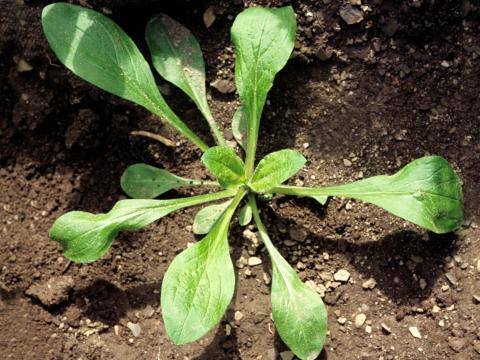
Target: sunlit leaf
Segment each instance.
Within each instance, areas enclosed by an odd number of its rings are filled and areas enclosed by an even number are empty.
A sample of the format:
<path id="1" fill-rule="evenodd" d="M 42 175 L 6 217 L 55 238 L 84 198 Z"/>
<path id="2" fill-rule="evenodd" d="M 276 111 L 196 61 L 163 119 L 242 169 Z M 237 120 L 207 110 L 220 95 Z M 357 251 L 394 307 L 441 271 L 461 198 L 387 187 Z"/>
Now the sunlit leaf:
<path id="1" fill-rule="evenodd" d="M 196 234 L 207 234 L 212 228 L 227 208 L 231 201 L 229 201 L 222 203 L 218 204 L 210 205 L 202 209 L 196 214 L 193 225 L 193 232 Z"/>
<path id="2" fill-rule="evenodd" d="M 42 24 L 45 35 L 52 49 L 62 63 L 74 73 L 85 80 L 106 91 L 140 105 L 157 115 L 170 124 L 203 150 L 208 148 L 173 112 L 163 99 L 155 83 L 150 67 L 134 43 L 120 27 L 107 17 L 93 10 L 78 6 L 64 3 L 55 3 L 44 7 L 42 14 Z"/>
<path id="3" fill-rule="evenodd" d="M 211 173 L 215 176 L 220 184 L 225 188 L 237 187 L 243 183 L 245 179 L 244 174 L 244 166 L 243 162 L 233 149 L 225 146 L 217 146 L 209 149 L 202 155 L 202 160 Z"/>
<path id="4" fill-rule="evenodd" d="M 436 233 L 446 233 L 456 229 L 463 224 L 463 205 L 461 185 L 460 180 L 448 162 L 444 158 L 436 156 L 428 156 L 413 161 L 391 176 L 380 175 L 348 184 L 319 188 L 307 188 L 283 186 L 277 187 L 273 191 L 279 193 L 303 196 L 316 196 L 323 195 L 354 198 L 374 204 L 402 218 Z"/>
<path id="5" fill-rule="evenodd" d="M 275 187 L 279 185 L 297 173 L 302 168 L 306 161 L 302 154 L 294 150 L 286 149 L 271 153 L 266 156 L 259 162 L 249 183 L 251 189 L 256 192 L 263 193 L 268 192 Z"/>
<path id="6" fill-rule="evenodd" d="M 172 212 L 183 208 L 234 196 L 235 190 L 226 190 L 218 193 L 195 196 L 188 198 L 168 200 L 135 200 L 131 199 L 119 201 L 108 213 L 100 214 L 95 214 L 79 211 L 74 211 L 64 214 L 54 222 L 49 234 L 52 239 L 59 242 L 63 248 L 65 257 L 72 261 L 84 263 L 96 261 L 107 252 L 118 232 L 128 230 L 137 230 Z"/>

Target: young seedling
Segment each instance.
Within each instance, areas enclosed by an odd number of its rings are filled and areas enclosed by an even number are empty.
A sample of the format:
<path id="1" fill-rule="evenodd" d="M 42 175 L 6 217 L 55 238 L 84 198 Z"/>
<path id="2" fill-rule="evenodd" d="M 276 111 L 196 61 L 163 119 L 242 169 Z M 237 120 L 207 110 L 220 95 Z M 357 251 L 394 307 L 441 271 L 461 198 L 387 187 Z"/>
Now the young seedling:
<path id="1" fill-rule="evenodd" d="M 276 75 L 286 64 L 294 47 L 296 28 L 295 15 L 291 7 L 275 8 L 248 8 L 238 15 L 230 31 L 236 51 L 235 78 L 241 104 L 232 121 L 233 134 L 245 152 L 245 163 L 232 148 L 226 147 L 223 136 L 210 111 L 206 100 L 204 63 L 199 45 L 191 33 L 180 24 L 163 14 L 155 16 L 147 24 L 146 37 L 154 66 L 161 76 L 184 91 L 193 101 L 204 116 L 218 145 L 211 148 L 187 127 L 168 106 L 158 90 L 149 66 L 133 42 L 115 23 L 95 11 L 63 3 L 46 6 L 42 15 L 43 30 L 52 48 L 62 63 L 80 77 L 105 90 L 144 107 L 175 128 L 203 152 L 202 161 L 217 181 L 209 182 L 183 178 L 145 164 L 136 164 L 129 167 L 122 176 L 121 186 L 133 199 L 119 201 L 108 213 L 95 215 L 87 212 L 75 211 L 64 214 L 52 226 L 49 236 L 63 246 L 64 254 L 70 260 L 81 263 L 94 262 L 106 253 L 118 232 L 139 229 L 176 210 L 220 200 L 226 201 L 199 210 L 192 229 L 199 234 L 205 234 L 202 240 L 180 253 L 173 261 L 164 276 L 161 291 L 161 306 L 164 324 L 168 336 L 178 345 L 198 340 L 220 322 L 233 297 L 235 278 L 227 237 L 229 226 L 236 209 L 246 197 L 246 201 L 239 214 L 240 225 L 247 225 L 253 218 L 272 262 L 271 302 L 273 319 L 279 335 L 300 359 L 314 359 L 322 350 L 327 330 L 327 312 L 320 296 L 304 284 L 273 244 L 261 219 L 256 198 L 270 199 L 273 193 L 311 197 L 324 204 L 328 196 L 349 197 L 374 204 L 397 216 L 436 233 L 447 233 L 459 227 L 463 220 L 461 185 L 459 179 L 446 160 L 437 156 L 427 156 L 413 161 L 391 176 L 380 175 L 348 184 L 315 188 L 282 185 L 303 167 L 306 160 L 298 151 L 286 149 L 268 154 L 254 166 L 261 115 L 267 96 Z M 171 200 L 153 200 L 170 189 L 204 185 L 220 187 L 218 192 Z"/>

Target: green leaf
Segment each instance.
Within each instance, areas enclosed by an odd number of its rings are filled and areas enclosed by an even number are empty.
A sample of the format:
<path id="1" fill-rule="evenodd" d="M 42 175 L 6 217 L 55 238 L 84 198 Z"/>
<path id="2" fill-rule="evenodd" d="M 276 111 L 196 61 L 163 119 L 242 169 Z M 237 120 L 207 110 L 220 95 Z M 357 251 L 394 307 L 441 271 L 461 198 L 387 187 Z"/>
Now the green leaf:
<path id="1" fill-rule="evenodd" d="M 225 145 L 225 140 L 213 118 L 207 102 L 205 80 L 205 66 L 200 46 L 191 32 L 185 27 L 164 14 L 158 14 L 148 22 L 146 30 L 146 40 L 151 52 L 154 67 L 163 78 L 180 88 L 186 94 L 191 98 L 205 117 L 212 129 L 213 133 L 220 145 Z"/>
<path id="2" fill-rule="evenodd" d="M 78 6 L 62 3 L 54 3 L 43 8 L 42 17 L 43 30 L 52 49 L 62 63 L 76 75 L 106 91 L 140 105 L 161 117 L 203 150 L 208 148 L 173 112 L 165 102 L 156 85 L 150 67 L 132 40 L 125 34 L 121 28 L 108 18 L 98 12 Z"/>
<path id="3" fill-rule="evenodd" d="M 247 149 L 248 125 L 247 118 L 242 106 L 239 106 L 236 111 L 233 117 L 232 124 L 232 133 L 235 139 L 240 146 L 245 150 Z"/>
<path id="4" fill-rule="evenodd" d="M 325 205 L 328 199 L 328 196 L 309 196 L 312 198 L 322 205 L 323 206 Z"/>
<path id="5" fill-rule="evenodd" d="M 229 223 L 236 207 L 245 194 L 245 190 L 240 190 L 230 205 L 208 234 L 199 242 L 185 250 L 175 258 L 165 274 L 162 282 L 161 297 L 161 306 L 164 323 L 167 334 L 176 344 L 182 344 L 194 341 L 204 335 L 220 321 L 233 296 L 235 279 L 233 265 L 230 257 L 227 236 Z"/>
<path id="6" fill-rule="evenodd" d="M 273 84 L 274 77 L 286 64 L 294 47 L 296 28 L 296 21 L 293 9 L 289 6 L 280 8 L 269 8 L 253 7 L 245 10 L 236 17 L 231 29 L 231 38 L 236 50 L 235 76 L 237 89 L 248 120 L 248 146 L 246 160 L 246 173 L 248 178 L 253 170 L 260 120 L 267 95 Z"/>
<path id="7" fill-rule="evenodd" d="M 207 234 L 212 228 L 227 208 L 231 201 L 229 201 L 219 204 L 210 205 L 202 209 L 196 214 L 193 225 L 193 232 L 196 234 Z"/>
<path id="8" fill-rule="evenodd" d="M 249 183 L 250 188 L 255 192 L 264 193 L 268 192 L 294 175 L 302 168 L 306 161 L 302 154 L 294 150 L 286 149 L 271 153 L 264 157 L 259 163 Z"/>
<path id="9" fill-rule="evenodd" d="M 246 226 L 251 223 L 252 217 L 252 210 L 249 204 L 247 202 L 241 209 L 239 215 L 239 222 L 241 226 Z"/>
<path id="10" fill-rule="evenodd" d="M 182 199 L 164 200 L 121 200 L 108 213 L 100 214 L 95 214 L 79 211 L 74 211 L 64 214 L 54 222 L 49 234 L 52 239 L 59 242 L 63 248 L 65 257 L 72 261 L 83 263 L 92 262 L 103 256 L 109 248 L 118 232 L 126 230 L 137 230 L 172 212 L 183 208 L 221 199 L 235 195 L 235 190 L 227 190 L 217 193 L 196 196 Z"/>
<path id="11" fill-rule="evenodd" d="M 463 224 L 463 205 L 461 185 L 460 180 L 448 162 L 444 158 L 436 156 L 428 156 L 413 161 L 392 176 L 379 175 L 349 184 L 320 188 L 308 188 L 281 186 L 273 190 L 278 193 L 303 196 L 314 196 L 323 195 L 356 198 L 376 205 L 402 218 L 436 233 L 446 233 L 456 229 Z"/>
<path id="12" fill-rule="evenodd" d="M 129 196 L 135 199 L 152 199 L 170 190 L 188 186 L 209 185 L 213 185 L 214 183 L 184 178 L 175 175 L 165 170 L 141 163 L 129 166 L 123 173 L 120 181 L 123 191 Z"/>
<path id="13" fill-rule="evenodd" d="M 250 203 L 260 236 L 270 254 L 273 268 L 271 294 L 272 310 L 272 316 L 277 330 L 281 338 L 298 358 L 311 360 L 316 359 L 324 346 L 328 323 L 326 307 L 318 294 L 301 281 L 296 273 L 273 245 L 260 218 L 254 198 L 250 197 Z"/>
<path id="14" fill-rule="evenodd" d="M 221 186 L 225 188 L 230 188 L 239 186 L 245 181 L 244 170 L 244 164 L 243 162 L 233 149 L 225 146 L 217 146 L 208 149 L 202 156 L 202 160 L 208 169 L 217 179 Z"/>

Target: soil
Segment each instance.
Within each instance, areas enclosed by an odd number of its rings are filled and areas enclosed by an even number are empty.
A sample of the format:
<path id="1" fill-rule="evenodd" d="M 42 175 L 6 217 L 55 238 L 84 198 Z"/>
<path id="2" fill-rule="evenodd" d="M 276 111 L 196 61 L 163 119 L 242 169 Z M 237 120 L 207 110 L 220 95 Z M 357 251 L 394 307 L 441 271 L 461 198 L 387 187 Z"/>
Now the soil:
<path id="1" fill-rule="evenodd" d="M 478 1 L 456 0 L 363 1 L 354 7 L 364 19 L 349 26 L 339 14 L 360 1 L 311 0 L 219 1 L 100 0 L 74 1 L 111 15 L 133 38 L 147 55 L 143 32 L 146 21 L 154 12 L 165 12 L 191 29 L 205 50 L 208 84 L 218 80 L 234 80 L 234 54 L 228 32 L 234 18 L 244 7 L 293 5 L 299 24 L 294 57 L 278 76 L 264 112 L 258 156 L 286 147 L 302 150 L 309 163 L 291 183 L 319 185 L 345 182 L 378 174 L 390 174 L 417 157 L 433 153 L 447 158 L 462 178 L 465 202 L 465 225 L 456 233 L 438 236 L 398 219 L 371 205 L 349 200 L 331 199 L 324 208 L 310 200 L 278 196 L 261 208 L 274 242 L 304 280 L 323 289 L 329 312 L 329 335 L 320 359 L 480 359 L 480 306 L 473 296 L 480 296 L 480 231 L 479 227 L 480 175 L 480 7 Z M 75 209 L 96 212 L 107 211 L 122 195 L 118 178 L 129 163 L 146 162 L 186 176 L 208 179 L 199 151 L 143 109 L 103 92 L 75 77 L 60 64 L 47 45 L 39 23 L 41 8 L 52 1 L 3 0 L 0 15 L 0 357 L 4 359 L 260 359 L 291 358 L 276 334 L 270 315 L 269 289 L 263 275 L 270 272 L 270 263 L 261 247 L 254 247 L 245 239 L 238 224 L 231 228 L 232 258 L 261 256 L 263 265 L 238 269 L 236 294 L 222 324 L 196 343 L 175 347 L 164 334 L 159 307 L 159 290 L 164 272 L 175 255 L 196 239 L 189 230 L 197 208 L 177 212 L 138 232 L 120 234 L 108 254 L 92 265 L 69 264 L 63 256 L 59 245 L 48 238 L 49 227 L 60 214 Z M 182 93 L 158 80 L 167 99 L 176 112 L 207 141 L 213 142 L 200 115 Z M 230 122 L 239 98 L 233 93 L 225 94 L 208 85 L 211 109 L 231 140 Z M 139 129 L 156 132 L 178 143 L 174 148 L 128 134 Z M 202 13 L 213 5 L 216 21 L 207 29 L 202 21 Z M 351 273 L 348 284 L 331 281 L 332 275 L 341 268 Z M 366 314 L 366 322 L 357 329 L 353 321 L 358 313 Z M 191 195 L 191 190 L 181 190 L 167 195 L 171 197 Z M 413 337 L 410 327 L 416 327 L 422 338 Z M 243 314 L 241 321 L 234 321 L 235 310 Z M 369 279 L 370 289 L 361 286 Z"/>

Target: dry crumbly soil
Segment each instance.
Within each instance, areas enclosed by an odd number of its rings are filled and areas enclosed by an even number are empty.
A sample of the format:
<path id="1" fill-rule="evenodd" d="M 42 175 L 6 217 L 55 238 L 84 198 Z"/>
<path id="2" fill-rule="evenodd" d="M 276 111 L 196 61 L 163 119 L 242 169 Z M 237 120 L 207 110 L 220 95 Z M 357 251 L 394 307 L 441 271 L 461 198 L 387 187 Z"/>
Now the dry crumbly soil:
<path id="1" fill-rule="evenodd" d="M 294 57 L 278 77 L 264 112 L 258 156 L 286 147 L 298 149 L 308 158 L 308 164 L 291 183 L 311 185 L 333 184 L 384 173 L 390 174 L 417 157 L 432 153 L 448 158 L 462 179 L 465 199 L 465 224 L 457 233 L 438 236 L 398 219 L 371 205 L 349 200 L 331 199 L 324 208 L 310 200 L 278 196 L 261 208 L 274 242 L 303 279 L 323 293 L 329 312 L 329 335 L 320 359 L 480 359 L 480 306 L 473 296 L 480 297 L 480 138 L 480 6 L 478 1 L 457 0 L 361 1 L 308 0 L 236 1 L 74 0 L 110 15 L 131 35 L 147 55 L 143 34 L 146 21 L 154 12 L 164 12 L 188 26 L 198 38 L 205 52 L 208 84 L 218 79 L 233 81 L 234 52 L 229 40 L 229 29 L 236 14 L 247 6 L 293 6 L 299 23 Z M 234 224 L 230 237 L 233 261 L 257 255 L 264 260 L 260 266 L 237 268 L 237 285 L 234 300 L 220 325 L 196 343 L 177 347 L 166 338 L 159 307 L 159 291 L 162 277 L 173 257 L 197 238 L 189 231 L 196 208 L 177 212 L 136 233 L 121 233 L 107 255 L 93 265 L 68 264 L 59 245 L 48 239 L 48 228 L 60 214 L 75 209 L 97 212 L 107 211 L 117 200 L 125 197 L 119 187 L 119 177 L 128 164 L 146 162 L 189 177 L 209 178 L 199 159 L 199 151 L 142 109 L 96 89 L 68 72 L 48 48 L 39 23 L 41 8 L 52 1 L 32 0 L 3 0 L 0 12 L 0 307 L 0 358 L 5 359 L 262 359 L 291 358 L 275 331 L 270 315 L 268 278 L 270 263 L 262 248 L 249 241 L 253 234 Z M 205 124 L 192 103 L 175 88 L 159 81 L 168 101 L 187 123 L 211 143 Z M 207 88 L 212 109 L 231 141 L 230 121 L 239 100 L 234 93 L 223 94 L 209 84 Z M 173 148 L 128 134 L 137 128 L 157 132 L 179 143 Z M 207 30 L 202 21 L 202 13 L 213 5 L 217 20 Z M 339 14 L 349 10 L 352 2 L 360 23 L 348 25 Z M 348 283 L 333 281 L 333 274 L 342 268 L 351 274 Z M 356 328 L 355 317 L 361 313 L 366 315 L 365 323 Z M 187 196 L 194 192 L 183 189 L 167 196 Z M 411 327 L 417 328 L 422 338 L 412 336 Z M 244 318 L 235 320 L 237 310 Z"/>

